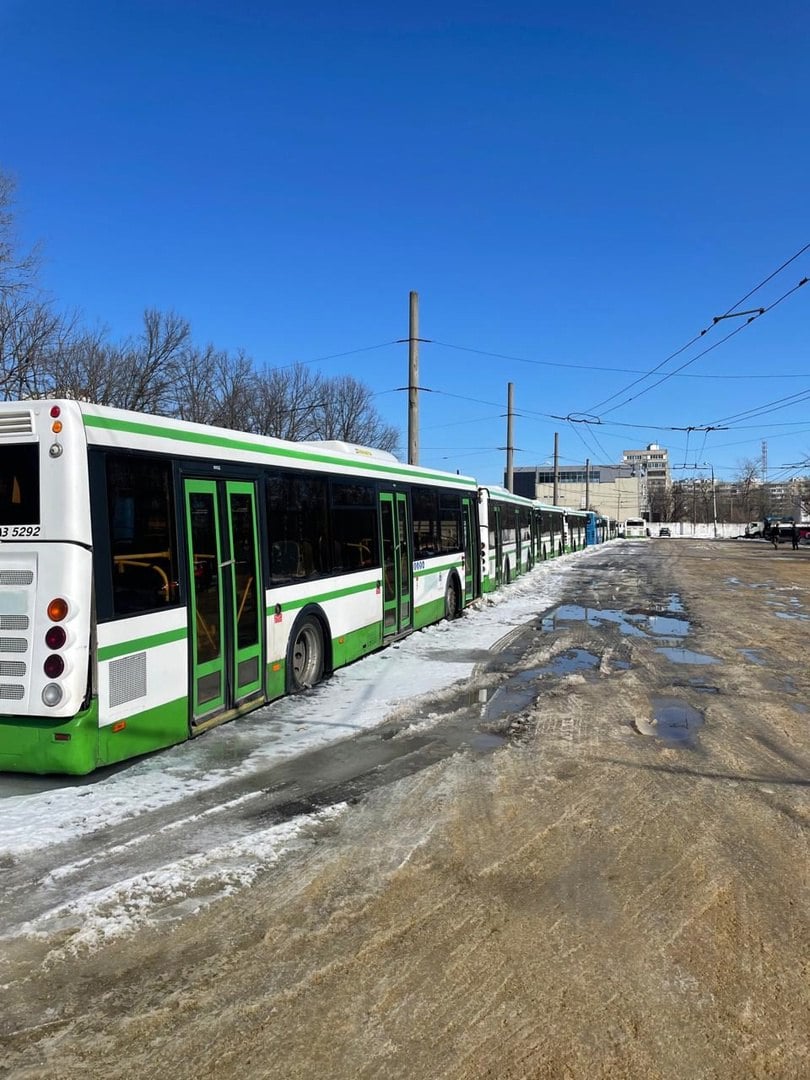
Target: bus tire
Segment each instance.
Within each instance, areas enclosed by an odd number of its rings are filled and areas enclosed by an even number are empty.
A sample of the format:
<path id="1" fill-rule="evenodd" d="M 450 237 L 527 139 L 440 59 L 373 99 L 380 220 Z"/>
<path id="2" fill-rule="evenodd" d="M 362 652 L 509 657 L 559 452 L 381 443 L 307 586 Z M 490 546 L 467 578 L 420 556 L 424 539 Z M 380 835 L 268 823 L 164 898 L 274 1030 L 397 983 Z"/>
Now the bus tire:
<path id="1" fill-rule="evenodd" d="M 445 618 L 451 621 L 457 618 L 460 613 L 460 596 L 457 578 L 453 574 L 448 581 L 445 593 Z"/>
<path id="2" fill-rule="evenodd" d="M 286 669 L 287 693 L 297 693 L 317 685 L 324 676 L 324 633 L 320 621 L 312 615 L 299 617 L 289 638 Z"/>

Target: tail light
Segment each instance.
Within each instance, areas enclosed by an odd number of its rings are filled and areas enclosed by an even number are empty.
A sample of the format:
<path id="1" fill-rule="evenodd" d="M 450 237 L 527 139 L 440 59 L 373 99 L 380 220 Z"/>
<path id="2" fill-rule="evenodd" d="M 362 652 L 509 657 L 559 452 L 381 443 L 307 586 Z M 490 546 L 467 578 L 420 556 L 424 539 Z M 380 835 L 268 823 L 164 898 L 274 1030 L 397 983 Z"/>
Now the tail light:
<path id="1" fill-rule="evenodd" d="M 46 656 L 43 665 L 44 674 L 51 680 L 57 679 L 64 674 L 66 665 L 64 657 L 56 651 L 63 648 L 67 640 L 67 633 L 63 626 L 57 625 L 67 618 L 69 611 L 69 604 L 64 598 L 56 597 L 51 600 L 47 607 L 47 614 L 53 625 L 48 628 L 45 634 L 45 644 L 52 652 Z M 58 683 L 50 682 L 42 690 L 42 700 L 47 706 L 54 707 L 60 703 L 64 695 L 63 689 Z"/>

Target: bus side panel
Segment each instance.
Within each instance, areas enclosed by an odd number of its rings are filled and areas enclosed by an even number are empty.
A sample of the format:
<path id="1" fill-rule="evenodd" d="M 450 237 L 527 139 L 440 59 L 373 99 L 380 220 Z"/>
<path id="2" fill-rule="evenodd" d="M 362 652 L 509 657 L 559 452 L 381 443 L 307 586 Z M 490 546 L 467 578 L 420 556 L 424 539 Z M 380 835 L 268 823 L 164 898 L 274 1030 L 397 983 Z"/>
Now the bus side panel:
<path id="1" fill-rule="evenodd" d="M 450 562 L 441 560 L 438 565 L 428 566 L 415 570 L 414 617 L 414 629 L 419 629 L 440 621 L 445 615 L 445 593 L 451 574 L 455 573 L 459 583 L 459 588 L 463 591 L 464 566 L 460 553 L 458 557 L 452 556 Z"/>
<path id="2" fill-rule="evenodd" d="M 0 771 L 22 772 L 42 775 L 49 774 L 86 775 L 98 766 L 98 720 L 97 702 L 93 700 L 89 708 L 72 718 L 62 721 L 48 721 L 25 717 L 15 718 L 0 718 Z"/>
<path id="3" fill-rule="evenodd" d="M 381 570 L 376 568 L 361 575 L 348 575 L 331 579 L 326 590 L 322 581 L 314 580 L 302 585 L 277 588 L 265 593 L 267 618 L 268 666 L 270 674 L 269 697 L 281 696 L 285 689 L 285 669 L 290 636 L 300 609 L 313 604 L 322 611 L 326 624 L 326 632 L 331 638 L 331 645 L 327 642 L 327 650 L 331 651 L 331 667 L 336 669 L 374 651 L 382 646 L 382 619 Z"/>
<path id="4" fill-rule="evenodd" d="M 108 764 L 184 741 L 189 737 L 190 709 L 188 697 L 188 655 L 187 610 L 179 606 L 165 612 L 153 613 L 98 625 L 98 690 L 99 756 L 101 764 Z"/>
<path id="5" fill-rule="evenodd" d="M 108 765 L 185 741 L 189 736 L 189 702 L 186 695 L 171 702 L 133 713 L 125 720 L 101 727 L 98 732 L 98 757 L 100 765 Z"/>

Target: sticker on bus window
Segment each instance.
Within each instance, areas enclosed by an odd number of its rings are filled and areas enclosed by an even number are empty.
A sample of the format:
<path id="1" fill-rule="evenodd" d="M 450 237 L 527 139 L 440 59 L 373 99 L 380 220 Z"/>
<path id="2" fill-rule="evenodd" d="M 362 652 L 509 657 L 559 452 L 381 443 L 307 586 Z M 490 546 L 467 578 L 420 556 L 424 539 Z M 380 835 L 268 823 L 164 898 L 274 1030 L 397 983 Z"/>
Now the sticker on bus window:
<path id="1" fill-rule="evenodd" d="M 24 538 L 34 538 L 40 536 L 41 528 L 39 525 L 16 525 L 12 526 L 4 525 L 0 525 L 0 540 Z"/>

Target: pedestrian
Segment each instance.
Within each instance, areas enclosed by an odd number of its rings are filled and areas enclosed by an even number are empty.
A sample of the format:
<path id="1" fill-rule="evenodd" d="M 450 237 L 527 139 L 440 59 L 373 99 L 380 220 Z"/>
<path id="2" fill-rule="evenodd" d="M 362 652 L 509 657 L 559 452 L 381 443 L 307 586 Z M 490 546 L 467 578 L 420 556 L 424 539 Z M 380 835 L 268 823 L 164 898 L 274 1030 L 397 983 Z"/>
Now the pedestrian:
<path id="1" fill-rule="evenodd" d="M 778 550 L 779 538 L 779 530 L 777 526 L 771 528 L 771 540 L 773 544 L 775 550 Z"/>
<path id="2" fill-rule="evenodd" d="M 799 545 L 799 533 L 798 528 L 796 523 L 794 522 L 792 526 L 791 533 L 792 546 L 793 550 L 797 550 Z"/>

